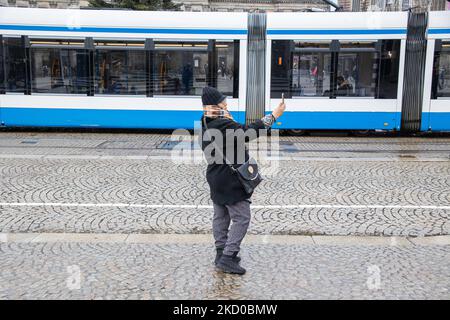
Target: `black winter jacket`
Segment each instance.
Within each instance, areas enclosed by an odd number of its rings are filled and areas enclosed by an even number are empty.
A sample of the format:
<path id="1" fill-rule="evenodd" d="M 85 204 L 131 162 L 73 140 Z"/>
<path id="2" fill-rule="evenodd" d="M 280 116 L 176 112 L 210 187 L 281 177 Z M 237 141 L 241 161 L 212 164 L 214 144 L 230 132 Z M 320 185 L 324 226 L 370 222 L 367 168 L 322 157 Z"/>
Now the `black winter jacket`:
<path id="1" fill-rule="evenodd" d="M 233 159 L 227 158 L 234 167 L 238 167 L 250 157 L 243 141 L 247 142 L 259 136 L 261 130 L 265 129 L 264 123 L 260 120 L 245 126 L 232 120 L 225 118 L 213 118 L 205 117 L 206 122 L 209 132 L 205 132 L 204 119 L 202 116 L 202 134 L 200 137 L 200 144 L 208 162 L 206 174 L 206 178 L 209 185 L 211 198 L 214 203 L 221 205 L 229 205 L 250 198 L 252 194 L 246 193 L 240 182 L 236 173 L 223 161 L 219 163 L 212 162 L 211 157 L 215 155 L 213 146 L 223 145 L 222 154 L 216 156 L 222 159 L 224 155 L 229 155 L 230 148 L 234 148 L 234 155 Z M 222 139 L 215 144 L 210 146 L 211 140 L 215 140 L 211 129 L 216 129 L 222 133 Z M 248 136 L 249 131 L 257 134 Z M 243 152 L 239 158 L 238 155 L 239 150 Z M 242 154 L 246 155 L 244 160 Z"/>

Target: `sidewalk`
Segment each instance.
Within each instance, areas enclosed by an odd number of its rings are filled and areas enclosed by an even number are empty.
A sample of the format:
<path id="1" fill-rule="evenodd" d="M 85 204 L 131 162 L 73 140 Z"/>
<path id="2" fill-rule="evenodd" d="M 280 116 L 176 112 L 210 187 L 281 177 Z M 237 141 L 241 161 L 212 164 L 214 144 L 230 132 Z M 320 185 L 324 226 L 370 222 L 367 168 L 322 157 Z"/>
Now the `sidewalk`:
<path id="1" fill-rule="evenodd" d="M 223 274 L 216 271 L 212 263 L 214 254 L 210 241 L 211 235 L 85 234 L 3 234 L 2 238 L 9 241 L 0 243 L 1 268 L 0 279 L 0 299 L 7 299 L 232 299 L 450 299 L 450 236 L 408 239 L 396 237 L 359 237 L 249 236 L 246 240 L 242 254 L 242 262 L 249 272 L 242 277 Z"/>
<path id="2" fill-rule="evenodd" d="M 170 151 L 159 148 L 170 139 L 167 135 L 135 134 L 36 133 L 4 132 L 0 134 L 0 299 L 337 299 L 450 299 L 450 139 L 384 138 L 283 137 L 285 143 L 277 175 L 267 175 L 261 163 L 264 180 L 252 198 L 252 221 L 241 252 L 242 264 L 248 272 L 242 277 L 218 273 L 213 266 L 214 252 L 211 230 L 212 207 L 203 164 L 171 163 Z"/>

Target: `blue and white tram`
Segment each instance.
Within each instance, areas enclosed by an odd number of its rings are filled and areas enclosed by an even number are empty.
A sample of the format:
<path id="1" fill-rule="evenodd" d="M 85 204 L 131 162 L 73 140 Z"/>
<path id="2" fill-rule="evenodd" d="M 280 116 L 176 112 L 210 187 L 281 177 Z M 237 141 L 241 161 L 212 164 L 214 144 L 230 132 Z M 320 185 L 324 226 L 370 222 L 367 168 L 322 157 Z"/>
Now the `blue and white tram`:
<path id="1" fill-rule="evenodd" d="M 424 93 L 423 98 L 421 131 L 450 131 L 450 12 L 442 12 L 431 12 L 429 18 L 427 38 L 427 44 Z"/>
<path id="2" fill-rule="evenodd" d="M 3 92 L 0 96 L 0 120 L 3 126 L 113 127 L 120 128 L 189 128 L 200 118 L 202 111 L 199 96 L 205 85 L 216 86 L 229 96 L 228 103 L 230 110 L 238 120 L 243 120 L 246 76 L 245 67 L 247 28 L 247 15 L 243 13 L 215 13 L 116 11 L 0 8 L 0 32 L 2 36 L 4 73 Z"/>
<path id="3" fill-rule="evenodd" d="M 342 12 L 336 13 L 319 12 L 315 13 L 268 13 L 267 29 L 268 51 L 271 65 L 266 68 L 267 76 L 267 99 L 270 99 L 270 108 L 275 107 L 283 90 L 287 95 L 289 108 L 281 120 L 280 128 L 291 129 L 363 129 L 400 130 L 403 76 L 404 54 L 407 31 L 407 13 L 403 12 Z"/>
<path id="4" fill-rule="evenodd" d="M 235 119 L 244 123 L 271 111 L 283 93 L 288 101 L 288 110 L 275 126 L 281 129 L 311 130 L 316 129 L 414 131 L 450 131 L 450 12 L 431 12 L 428 16 L 403 12 L 372 12 L 368 13 L 336 12 L 288 13 L 150 12 L 137 11 L 0 8 L 0 126 L 29 126 L 135 128 L 192 128 L 201 115 L 200 92 L 205 85 L 215 86 L 228 96 L 228 105 Z"/>

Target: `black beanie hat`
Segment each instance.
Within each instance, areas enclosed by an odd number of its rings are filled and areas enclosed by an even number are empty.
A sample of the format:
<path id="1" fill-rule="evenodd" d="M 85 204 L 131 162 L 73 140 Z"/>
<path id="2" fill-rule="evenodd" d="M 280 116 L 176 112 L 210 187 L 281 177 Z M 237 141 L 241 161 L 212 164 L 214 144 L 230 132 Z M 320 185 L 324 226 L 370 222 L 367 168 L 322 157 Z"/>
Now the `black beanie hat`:
<path id="1" fill-rule="evenodd" d="M 205 87 L 203 88 L 202 97 L 202 101 L 203 105 L 216 105 L 220 103 L 226 99 L 226 96 L 224 95 L 216 89 L 211 87 Z"/>

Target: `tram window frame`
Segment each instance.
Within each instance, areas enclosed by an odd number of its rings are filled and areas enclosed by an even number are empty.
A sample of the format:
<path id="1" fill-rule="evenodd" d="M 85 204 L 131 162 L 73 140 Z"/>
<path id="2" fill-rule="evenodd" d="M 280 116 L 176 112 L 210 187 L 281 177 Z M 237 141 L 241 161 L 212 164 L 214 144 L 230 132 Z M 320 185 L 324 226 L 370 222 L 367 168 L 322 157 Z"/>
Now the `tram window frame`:
<path id="1" fill-rule="evenodd" d="M 283 39 L 281 40 L 272 40 L 271 45 L 271 67 L 270 74 L 271 72 L 270 85 L 270 96 L 272 99 L 276 98 L 280 98 L 284 92 L 284 98 L 291 98 L 290 85 L 290 80 L 289 73 L 291 61 L 291 51 L 292 41 Z"/>
<path id="2" fill-rule="evenodd" d="M 228 44 L 232 46 L 232 53 L 228 53 L 233 63 L 230 71 L 233 75 L 228 85 L 230 89 L 225 94 L 233 98 L 238 98 L 239 92 L 239 80 L 240 40 L 233 39 L 225 40 L 186 40 L 180 39 L 171 41 L 167 40 L 157 42 L 152 39 L 121 39 L 99 38 L 67 38 L 35 37 L 28 38 L 27 36 L 17 37 L 3 37 L 3 54 L 7 51 L 5 43 L 10 39 L 16 39 L 14 45 L 19 47 L 19 51 L 23 52 L 23 63 L 22 86 L 17 90 L 7 90 L 7 71 L 6 64 L 9 58 L 4 54 L 0 56 L 0 76 L 4 75 L 0 81 L 0 94 L 5 87 L 5 93 L 35 94 L 60 95 L 85 95 L 92 96 L 96 95 L 129 96 L 145 96 L 149 97 L 158 96 L 166 97 L 170 95 L 159 95 L 156 91 L 154 77 L 155 55 L 161 47 L 154 44 L 175 42 L 182 43 L 203 43 L 201 52 L 208 52 L 207 64 L 209 69 L 207 76 L 206 85 L 217 86 L 218 66 L 212 66 L 211 60 L 218 62 L 219 53 L 215 45 Z M 86 88 L 80 92 L 55 92 L 45 89 L 41 90 L 36 87 L 34 71 L 34 48 L 65 48 L 70 49 L 83 50 L 87 57 Z M 98 70 L 97 51 L 111 49 L 142 50 L 146 54 L 142 57 L 145 62 L 145 74 L 142 78 L 143 91 L 138 94 L 129 94 L 99 93 L 97 88 L 98 80 Z M 71 46 L 67 43 L 72 41 L 78 44 Z M 37 44 L 36 41 L 49 42 Z M 196 94 L 191 96 L 200 96 Z"/>
<path id="3" fill-rule="evenodd" d="M 217 40 L 214 43 L 213 51 L 214 49 L 214 61 L 213 61 L 216 65 L 213 69 L 215 73 L 215 78 L 213 82 L 216 88 L 220 91 L 225 95 L 229 97 L 238 98 L 238 92 L 235 92 L 239 89 L 238 80 L 239 82 L 239 42 L 232 40 L 228 41 L 222 40 Z M 225 81 L 230 82 L 227 86 L 231 86 L 230 90 L 226 91 L 219 87 L 219 74 L 221 73 L 225 76 Z M 223 49 L 226 44 L 231 52 L 225 53 L 226 59 L 220 59 L 219 54 L 219 50 Z M 225 67 L 226 72 L 223 72 L 220 65 L 223 62 Z M 227 59 L 231 56 L 232 66 Z M 226 79 L 228 77 L 227 72 L 231 73 L 231 77 L 228 79 Z M 228 47 L 231 46 L 231 49 Z M 238 54 L 236 55 L 237 50 Z"/>
<path id="4" fill-rule="evenodd" d="M 12 36 L 3 36 L 3 40 L 2 44 L 3 48 L 3 57 L 2 61 L 3 75 L 3 84 L 4 92 L 8 94 L 27 94 L 27 77 L 26 73 L 27 67 L 27 62 L 25 50 L 25 45 L 23 37 L 17 36 L 18 37 Z M 23 70 L 16 70 L 13 78 L 9 77 L 9 73 L 12 72 L 9 64 L 13 62 L 16 64 L 22 64 L 21 69 Z M 22 56 L 18 58 L 16 57 L 10 57 L 10 46 L 18 47 L 15 49 L 22 52 Z M 23 85 L 21 85 L 19 89 L 14 90 L 10 88 L 10 82 L 7 78 L 11 78 L 12 80 L 16 79 L 16 83 L 22 81 Z M 8 44 L 11 40 L 11 42 L 15 41 L 19 44 L 12 45 Z M 21 76 L 17 76 L 18 71 L 22 71 L 23 74 Z M 22 62 L 20 63 L 20 59 Z"/>
<path id="5" fill-rule="evenodd" d="M 332 40 L 314 41 L 295 41 L 292 43 L 292 47 L 290 60 L 291 62 L 289 70 L 289 86 L 290 96 L 297 99 L 314 98 L 330 98 L 332 93 L 331 87 L 333 80 L 333 63 Z M 312 56 L 315 54 L 320 56 L 313 60 L 316 67 L 312 69 L 309 66 L 308 69 L 310 74 L 309 79 L 316 91 L 316 94 L 309 95 L 307 94 L 302 94 L 303 90 L 301 84 L 301 68 L 302 61 L 301 57 L 304 53 L 305 56 Z M 325 88 L 323 84 L 325 76 L 325 72 L 327 72 L 328 80 L 328 84 Z M 299 86 L 294 87 L 295 75 Z M 325 60 L 328 60 L 329 65 L 325 69 Z M 318 89 L 322 92 L 319 96 Z M 319 77 L 319 73 L 322 73 L 322 77 Z M 295 63 L 297 63 L 297 68 L 295 68 Z M 298 75 L 294 74 L 296 70 Z M 293 90 L 296 88 L 297 93 Z M 321 68 L 318 67 L 322 64 Z"/>
<path id="6" fill-rule="evenodd" d="M 375 40 L 346 40 L 344 41 L 339 41 L 339 50 L 337 51 L 336 82 L 333 89 L 333 96 L 339 99 L 373 99 L 377 98 L 377 91 L 379 79 L 380 57 L 380 42 Z M 371 66 L 372 76 L 370 90 L 370 94 L 361 95 L 355 91 L 362 89 L 364 92 L 367 88 L 356 85 L 360 83 L 353 75 L 349 74 L 345 80 L 345 73 L 350 71 L 345 70 L 339 74 L 339 70 L 341 66 L 340 62 L 345 54 L 351 54 L 355 55 L 358 62 L 363 54 L 370 58 L 370 53 L 372 56 L 372 62 Z M 342 83 L 347 82 L 347 86 L 344 90 L 337 87 L 339 84 L 339 79 L 342 79 Z M 374 78 L 374 65 L 376 65 L 376 75 Z M 354 81 L 354 83 L 347 81 L 351 77 Z M 358 74 L 357 78 L 358 78 L 362 70 L 357 70 Z M 338 93 L 340 89 L 342 94 Z"/>
<path id="7" fill-rule="evenodd" d="M 398 90 L 400 70 L 400 63 L 401 41 L 400 39 L 391 39 L 389 40 L 382 40 L 381 44 L 379 68 L 378 74 L 377 99 L 398 99 Z"/>
<path id="8" fill-rule="evenodd" d="M 440 92 L 441 75 L 441 63 L 442 55 L 445 55 L 449 61 L 448 66 L 449 66 L 448 71 L 446 68 L 445 71 L 444 76 L 449 78 L 449 87 L 450 85 L 450 39 L 435 39 L 435 51 L 433 59 L 433 67 L 432 88 L 432 92 L 431 99 L 436 100 L 450 100 L 450 91 L 445 93 Z M 445 73 L 448 73 L 447 77 Z"/>
<path id="9" fill-rule="evenodd" d="M 153 81 L 153 93 L 155 97 L 193 97 L 201 95 L 201 93 L 195 94 L 191 94 L 187 91 L 195 90 L 194 83 L 195 77 L 194 73 L 196 68 L 200 69 L 201 59 L 206 60 L 206 64 L 204 64 L 204 86 L 208 85 L 213 86 L 211 76 L 213 73 L 211 69 L 211 54 L 212 52 L 211 41 L 205 40 L 198 41 L 188 40 L 161 40 L 155 41 L 154 52 L 154 56 L 152 69 Z M 162 63 L 165 58 L 170 62 L 171 56 L 180 54 L 184 55 L 189 52 L 192 53 L 193 64 L 183 65 L 174 72 L 168 69 L 165 70 L 166 78 L 159 75 L 163 71 L 157 72 L 158 69 L 162 69 L 163 65 L 158 66 L 158 62 Z M 164 81 L 164 88 L 157 84 Z M 186 74 L 186 81 L 183 81 L 183 74 Z M 177 59 L 174 64 L 176 65 L 181 61 Z M 193 56 L 197 53 L 197 59 Z M 172 72 L 172 76 L 169 74 Z M 181 74 L 181 80 L 179 77 Z M 201 53 L 202 57 L 199 56 Z"/>
<path id="10" fill-rule="evenodd" d="M 148 96 L 147 81 L 148 66 L 146 60 L 148 59 L 145 39 L 132 39 L 134 40 L 119 39 L 95 38 L 92 40 L 93 64 L 92 80 L 93 86 L 92 91 L 92 95 L 105 96 L 141 97 Z M 119 75 L 120 79 L 118 88 L 119 92 L 115 92 L 114 86 L 107 85 L 104 89 L 107 92 L 100 92 L 99 82 L 104 80 L 113 81 L 116 76 L 104 76 L 106 75 L 101 76 L 99 61 L 98 60 L 100 56 L 106 54 L 111 58 L 111 55 L 121 53 L 119 52 L 125 53 L 125 60 L 128 62 L 124 68 L 128 69 L 130 65 L 130 61 L 141 61 L 143 65 L 142 68 L 138 68 L 140 74 L 136 83 L 141 83 L 141 90 L 135 88 L 135 94 L 128 88 L 130 83 L 129 73 L 124 74 L 120 72 Z M 142 51 L 142 59 L 130 59 L 130 51 Z M 121 87 L 121 83 L 125 78 L 126 82 L 126 91 Z"/>
<path id="11" fill-rule="evenodd" d="M 329 41 L 323 40 L 272 40 L 271 83 L 271 98 L 280 98 L 283 91 L 286 98 L 291 98 L 300 99 L 304 98 L 325 99 L 333 99 L 337 98 L 342 99 L 348 98 L 353 99 L 397 99 L 397 92 L 400 68 L 400 51 L 401 39 L 395 39 L 391 40 L 333 40 Z M 331 53 L 331 62 L 329 88 L 328 94 L 321 96 L 308 96 L 306 95 L 298 96 L 292 93 L 292 87 L 293 53 L 302 51 L 311 52 Z M 372 70 L 376 62 L 376 77 L 373 78 L 374 83 L 373 92 L 370 96 L 341 96 L 337 94 L 337 73 L 340 54 L 350 53 L 367 52 L 376 54 L 378 56 L 373 58 Z M 328 48 L 318 45 L 318 44 L 330 43 Z M 308 44 L 312 44 L 316 43 L 316 46 Z M 278 84 L 282 81 L 282 85 Z"/>
<path id="12" fill-rule="evenodd" d="M 231 89 L 222 93 L 231 98 L 238 98 L 239 92 L 239 64 L 240 40 L 227 39 L 215 40 L 211 39 L 209 40 L 155 40 L 153 50 L 153 63 L 151 67 L 152 85 L 152 92 L 154 97 L 197 97 L 201 95 L 201 91 L 204 86 L 218 87 L 219 65 L 219 52 L 218 48 L 226 44 L 232 46 L 231 59 L 234 65 L 230 66 L 232 76 L 230 80 Z M 194 70 L 192 70 L 192 80 L 188 80 L 186 87 L 183 89 L 183 81 L 179 77 L 181 68 L 173 74 L 176 76 L 168 79 L 177 81 L 179 86 L 176 93 L 170 90 L 170 85 L 167 93 L 162 92 L 158 84 L 160 80 L 157 70 L 158 68 L 158 61 L 162 58 L 158 55 L 166 53 L 168 57 L 172 51 L 186 52 L 186 51 L 200 54 L 204 57 L 197 56 L 198 66 L 195 66 L 196 62 L 191 66 Z M 204 85 L 194 86 L 195 75 L 195 68 L 199 69 L 202 62 L 204 70 Z M 192 89 L 195 92 L 191 93 Z"/>
<path id="13" fill-rule="evenodd" d="M 46 38 L 36 38 L 34 37 L 29 39 L 29 55 L 30 81 L 30 89 L 32 94 L 59 95 L 86 95 L 89 89 L 90 76 L 88 70 L 88 54 L 85 48 L 85 38 L 66 38 L 62 39 Z M 37 59 L 41 51 L 41 57 L 59 55 L 59 70 L 54 77 L 50 75 L 50 88 L 40 87 L 37 86 L 36 70 L 37 66 Z M 69 62 L 69 68 L 73 66 L 76 70 L 63 69 L 63 54 L 66 59 L 65 63 Z M 76 65 L 72 66 L 70 60 L 75 52 Z M 46 71 L 52 73 L 53 65 L 48 71 L 48 65 Z M 78 65 L 80 61 L 82 64 L 80 69 Z M 75 78 L 71 73 L 75 70 Z M 83 73 L 80 78 L 79 70 Z"/>
<path id="14" fill-rule="evenodd" d="M 0 35 L 0 94 L 5 94 L 5 84 L 6 82 L 4 57 L 5 55 L 3 42 L 3 35 Z"/>

